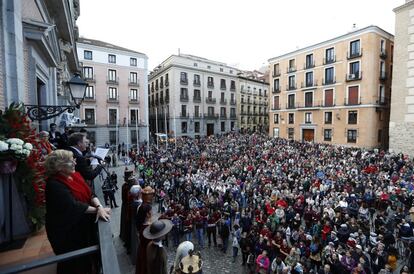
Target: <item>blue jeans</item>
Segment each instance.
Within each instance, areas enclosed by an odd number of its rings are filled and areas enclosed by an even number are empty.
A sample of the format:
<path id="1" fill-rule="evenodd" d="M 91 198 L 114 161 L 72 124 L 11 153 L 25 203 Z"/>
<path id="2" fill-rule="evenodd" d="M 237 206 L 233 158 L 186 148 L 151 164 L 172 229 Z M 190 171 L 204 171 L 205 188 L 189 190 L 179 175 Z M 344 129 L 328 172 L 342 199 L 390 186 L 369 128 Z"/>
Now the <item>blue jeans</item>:
<path id="1" fill-rule="evenodd" d="M 223 240 L 223 246 L 222 250 L 225 254 L 226 253 L 228 245 L 228 240 L 229 238 L 228 237 L 226 238 L 221 239 Z"/>
<path id="2" fill-rule="evenodd" d="M 238 247 L 234 246 L 233 247 L 233 259 L 235 260 L 238 254 Z"/>
<path id="3" fill-rule="evenodd" d="M 185 235 L 186 241 L 191 241 L 192 239 L 192 231 L 188 231 L 190 232 L 186 232 Z"/>
<path id="4" fill-rule="evenodd" d="M 196 231 L 197 239 L 200 246 L 202 249 L 204 246 L 204 235 L 203 231 L 204 232 L 203 228 L 197 228 Z"/>

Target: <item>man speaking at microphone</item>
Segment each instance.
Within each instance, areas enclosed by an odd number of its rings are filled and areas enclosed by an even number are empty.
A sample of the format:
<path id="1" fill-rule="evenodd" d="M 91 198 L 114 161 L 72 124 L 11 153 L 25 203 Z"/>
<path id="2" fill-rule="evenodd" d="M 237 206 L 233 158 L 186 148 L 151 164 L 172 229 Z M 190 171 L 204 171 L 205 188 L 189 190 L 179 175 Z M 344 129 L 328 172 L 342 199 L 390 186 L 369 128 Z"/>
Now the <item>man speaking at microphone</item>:
<path id="1" fill-rule="evenodd" d="M 93 179 L 98 176 L 101 171 L 103 167 L 99 165 L 93 170 L 90 164 L 90 160 L 82 154 L 87 148 L 88 141 L 86 137 L 83 133 L 74 133 L 69 136 L 68 142 L 68 147 L 67 149 L 73 152 L 74 158 L 76 162 L 75 170 L 80 173 L 85 180 L 89 181 L 90 185 Z"/>

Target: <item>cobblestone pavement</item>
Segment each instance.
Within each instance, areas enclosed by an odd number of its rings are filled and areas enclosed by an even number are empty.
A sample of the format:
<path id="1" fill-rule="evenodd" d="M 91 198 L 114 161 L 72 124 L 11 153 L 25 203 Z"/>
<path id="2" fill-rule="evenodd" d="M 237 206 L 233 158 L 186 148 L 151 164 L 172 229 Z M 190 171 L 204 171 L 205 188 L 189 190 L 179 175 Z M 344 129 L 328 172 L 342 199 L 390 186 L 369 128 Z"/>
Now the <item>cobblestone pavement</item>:
<path id="1" fill-rule="evenodd" d="M 241 265 L 241 255 L 240 251 L 235 263 L 233 263 L 231 242 L 229 242 L 229 246 L 226 254 L 222 253 L 218 249 L 213 247 L 209 248 L 207 246 L 201 250 L 201 255 L 203 259 L 203 274 L 239 273 L 240 274 L 248 273 L 247 269 Z M 130 274 L 135 273 L 135 265 L 133 265 L 130 257 L 126 252 L 122 242 L 119 237 L 120 226 L 121 198 L 121 191 L 116 191 L 116 200 L 119 207 L 112 209 L 111 223 L 114 245 L 116 249 L 121 272 L 123 274 Z M 176 249 L 172 247 L 170 236 L 170 244 L 167 248 L 168 258 L 168 267 L 172 266 L 175 258 L 175 253 Z M 120 166 L 116 168 L 110 168 L 110 171 L 115 170 L 118 176 L 118 185 L 120 190 L 123 182 L 123 173 L 126 166 Z M 193 242 L 196 246 L 196 250 L 199 250 L 195 235 L 193 235 Z M 129 170 L 133 168 L 133 166 L 129 166 Z M 205 238 L 205 243 L 207 243 L 207 238 Z M 184 241 L 183 237 L 180 241 Z"/>

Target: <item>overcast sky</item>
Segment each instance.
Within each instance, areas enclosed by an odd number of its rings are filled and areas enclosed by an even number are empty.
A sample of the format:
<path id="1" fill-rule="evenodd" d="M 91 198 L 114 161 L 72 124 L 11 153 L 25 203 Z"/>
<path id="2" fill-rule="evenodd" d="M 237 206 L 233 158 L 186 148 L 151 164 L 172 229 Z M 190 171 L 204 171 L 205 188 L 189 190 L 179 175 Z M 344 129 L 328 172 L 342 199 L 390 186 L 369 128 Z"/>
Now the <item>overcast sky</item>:
<path id="1" fill-rule="evenodd" d="M 144 53 L 149 57 L 149 70 L 151 70 L 172 54 L 177 54 L 179 48 L 182 53 L 195 55 L 222 62 L 241 69 L 252 70 L 257 69 L 266 64 L 268 59 L 302 47 L 308 46 L 349 32 L 355 23 L 359 29 L 374 24 L 393 34 L 394 34 L 395 19 L 394 8 L 403 4 L 406 0 L 252 0 L 97 0 L 81 0 L 81 14 L 77 22 L 82 37 L 101 40 Z"/>

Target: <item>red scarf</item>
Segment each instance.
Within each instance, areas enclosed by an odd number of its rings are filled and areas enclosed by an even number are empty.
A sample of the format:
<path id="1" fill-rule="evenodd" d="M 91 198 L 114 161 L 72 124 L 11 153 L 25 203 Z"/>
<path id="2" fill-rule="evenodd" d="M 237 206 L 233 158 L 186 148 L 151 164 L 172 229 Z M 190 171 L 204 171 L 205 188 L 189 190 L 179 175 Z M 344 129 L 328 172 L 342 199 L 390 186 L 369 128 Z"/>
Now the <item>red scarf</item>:
<path id="1" fill-rule="evenodd" d="M 88 186 L 83 178 L 79 172 L 75 172 L 71 175 L 66 177 L 62 175 L 57 175 L 55 178 L 67 186 L 76 200 L 89 204 L 91 200 L 92 194 L 92 192 L 89 186 Z"/>

